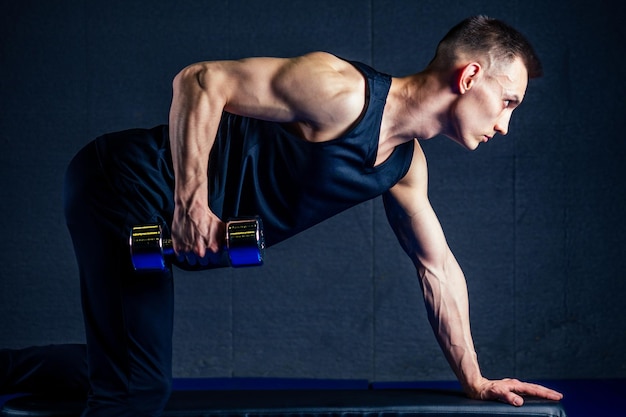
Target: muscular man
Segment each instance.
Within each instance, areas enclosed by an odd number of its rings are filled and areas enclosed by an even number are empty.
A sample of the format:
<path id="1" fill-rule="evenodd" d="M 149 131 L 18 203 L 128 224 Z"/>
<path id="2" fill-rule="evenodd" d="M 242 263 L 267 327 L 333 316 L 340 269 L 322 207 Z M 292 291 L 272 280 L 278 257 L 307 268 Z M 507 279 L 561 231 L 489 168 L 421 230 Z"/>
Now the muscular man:
<path id="1" fill-rule="evenodd" d="M 498 133 L 506 135 L 512 112 L 523 100 L 529 79 L 541 75 L 541 66 L 531 46 L 521 34 L 498 20 L 475 16 L 454 27 L 439 44 L 434 58 L 424 71 L 397 79 L 321 51 L 290 59 L 264 58 L 198 63 L 187 67 L 175 77 L 169 127 L 128 131 L 102 136 L 79 153 L 70 166 L 67 177 L 66 214 L 79 265 L 88 350 L 90 393 L 86 415 L 158 415 L 170 393 L 173 297 L 171 270 L 147 275 L 135 274 L 130 263 L 127 244 L 130 225 L 152 221 L 161 222 L 171 233 L 179 265 L 198 268 L 219 266 L 225 219 L 232 216 L 261 215 L 268 247 L 363 201 L 382 195 L 390 224 L 416 268 L 432 327 L 445 355 L 468 397 L 494 399 L 521 406 L 523 394 L 558 400 L 562 395 L 547 388 L 514 380 L 488 380 L 481 374 L 470 332 L 467 289 L 464 276 L 450 249 L 427 197 L 427 165 L 418 139 L 424 140 L 443 134 L 471 151 Z"/>

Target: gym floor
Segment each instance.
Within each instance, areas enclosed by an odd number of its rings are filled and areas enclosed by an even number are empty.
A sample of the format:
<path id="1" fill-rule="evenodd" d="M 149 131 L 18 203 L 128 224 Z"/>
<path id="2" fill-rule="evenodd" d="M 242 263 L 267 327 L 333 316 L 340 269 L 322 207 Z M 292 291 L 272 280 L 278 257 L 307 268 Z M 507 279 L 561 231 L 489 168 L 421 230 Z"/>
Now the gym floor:
<path id="1" fill-rule="evenodd" d="M 549 380 L 533 381 L 564 393 L 564 397 L 561 402 L 566 412 L 568 417 L 601 417 L 605 416 L 618 417 L 626 417 L 626 379 L 586 379 L 584 380 Z M 378 384 L 379 386 L 399 388 L 404 387 L 425 388 L 460 389 L 457 381 L 443 381 L 440 382 L 392 383 Z"/>
<path id="2" fill-rule="evenodd" d="M 589 380 L 554 380 L 537 382 L 563 392 L 564 396 L 562 403 L 568 417 L 596 417 L 609 416 L 613 417 L 626 416 L 626 407 L 623 402 L 626 398 L 626 379 L 604 380 Z M 319 388 L 342 389 L 349 388 L 361 388 L 365 389 L 368 385 L 367 381 L 333 381 L 307 380 L 241 379 L 191 379 L 183 378 L 174 380 L 174 389 L 178 390 L 243 389 L 274 389 L 297 388 L 304 389 Z M 387 382 L 370 384 L 374 389 L 379 388 L 449 389 L 458 390 L 460 385 L 455 381 L 437 381 L 435 382 Z M 0 396 L 0 407 L 9 399 L 16 395 Z"/>

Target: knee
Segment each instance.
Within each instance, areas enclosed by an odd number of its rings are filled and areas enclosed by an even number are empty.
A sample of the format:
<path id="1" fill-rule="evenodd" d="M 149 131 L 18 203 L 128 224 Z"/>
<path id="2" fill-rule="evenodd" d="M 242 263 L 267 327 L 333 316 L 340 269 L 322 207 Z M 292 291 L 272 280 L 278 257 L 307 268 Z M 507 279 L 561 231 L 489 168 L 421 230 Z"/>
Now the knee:
<path id="1" fill-rule="evenodd" d="M 130 407 L 135 410 L 144 415 L 160 415 L 170 397 L 172 389 L 172 380 L 170 377 L 160 376 L 131 388 L 129 397 Z"/>
<path id="2" fill-rule="evenodd" d="M 155 399 L 158 398 L 164 398 L 166 402 L 171 393 L 172 389 L 172 377 L 162 376 L 158 378 L 155 378 L 153 382 L 149 385 L 148 389 L 150 397 Z"/>
<path id="3" fill-rule="evenodd" d="M 172 380 L 164 375 L 148 377 L 144 376 L 140 378 L 131 378 L 127 382 L 128 386 L 103 386 L 92 380 L 90 396 L 87 406 L 87 412 L 83 415 L 88 417 L 111 416 L 125 417 L 138 416 L 161 416 L 171 394 L 172 386 Z"/>

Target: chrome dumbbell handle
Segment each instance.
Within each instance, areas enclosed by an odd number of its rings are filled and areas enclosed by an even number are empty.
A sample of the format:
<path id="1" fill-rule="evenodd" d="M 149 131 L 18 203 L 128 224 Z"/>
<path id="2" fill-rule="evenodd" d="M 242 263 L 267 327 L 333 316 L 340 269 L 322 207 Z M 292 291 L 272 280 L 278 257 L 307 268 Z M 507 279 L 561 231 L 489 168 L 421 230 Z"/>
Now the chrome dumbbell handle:
<path id="1" fill-rule="evenodd" d="M 265 247 L 262 223 L 259 217 L 230 219 L 226 224 L 226 249 L 231 266 L 236 267 L 262 265 Z M 166 260 L 175 254 L 171 239 L 163 235 L 163 230 L 160 224 L 135 225 L 131 230 L 129 241 L 130 253 L 133 266 L 138 271 L 161 271 L 167 268 Z"/>

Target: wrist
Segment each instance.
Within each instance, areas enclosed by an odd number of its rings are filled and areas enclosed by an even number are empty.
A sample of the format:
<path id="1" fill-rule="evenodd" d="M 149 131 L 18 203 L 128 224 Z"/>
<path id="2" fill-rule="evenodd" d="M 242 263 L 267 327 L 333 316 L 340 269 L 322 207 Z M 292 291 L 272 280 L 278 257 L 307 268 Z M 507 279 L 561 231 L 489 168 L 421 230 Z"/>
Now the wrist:
<path id="1" fill-rule="evenodd" d="M 475 352 L 470 355 L 464 355 L 455 370 L 455 373 L 464 391 L 469 397 L 474 398 L 479 394 L 486 379 L 482 375 Z"/>
<path id="2" fill-rule="evenodd" d="M 475 378 L 470 381 L 461 382 L 462 387 L 467 396 L 471 398 L 477 399 L 481 399 L 481 393 L 483 390 L 485 384 L 488 380 L 480 375 L 479 377 Z"/>
<path id="3" fill-rule="evenodd" d="M 208 188 L 206 180 L 195 180 L 193 181 L 177 182 L 174 192 L 174 201 L 176 206 L 188 209 L 190 209 L 195 206 L 208 207 Z"/>

